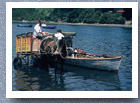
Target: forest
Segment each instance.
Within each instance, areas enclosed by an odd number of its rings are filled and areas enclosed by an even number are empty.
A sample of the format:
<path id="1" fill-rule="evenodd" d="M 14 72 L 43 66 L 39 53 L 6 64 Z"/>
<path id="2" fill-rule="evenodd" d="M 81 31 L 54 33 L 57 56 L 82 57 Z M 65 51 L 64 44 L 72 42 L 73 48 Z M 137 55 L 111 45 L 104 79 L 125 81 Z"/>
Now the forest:
<path id="1" fill-rule="evenodd" d="M 127 21 L 131 21 L 132 19 L 132 9 L 130 8 L 13 8 L 12 11 L 12 20 L 19 21 L 25 20 L 28 21 L 36 21 L 41 20 L 59 22 L 76 23 L 91 23 L 108 24 L 124 24 L 126 20 Z"/>

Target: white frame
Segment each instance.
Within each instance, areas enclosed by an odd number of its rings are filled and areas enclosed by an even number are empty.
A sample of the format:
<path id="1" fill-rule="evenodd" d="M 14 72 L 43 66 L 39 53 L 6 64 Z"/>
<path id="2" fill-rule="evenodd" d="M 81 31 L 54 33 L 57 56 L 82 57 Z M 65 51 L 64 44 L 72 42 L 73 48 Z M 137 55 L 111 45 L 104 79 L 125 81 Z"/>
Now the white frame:
<path id="1" fill-rule="evenodd" d="M 6 2 L 6 97 L 9 98 L 138 98 L 138 2 Z M 132 8 L 132 52 L 132 91 L 12 91 L 12 8 Z"/>

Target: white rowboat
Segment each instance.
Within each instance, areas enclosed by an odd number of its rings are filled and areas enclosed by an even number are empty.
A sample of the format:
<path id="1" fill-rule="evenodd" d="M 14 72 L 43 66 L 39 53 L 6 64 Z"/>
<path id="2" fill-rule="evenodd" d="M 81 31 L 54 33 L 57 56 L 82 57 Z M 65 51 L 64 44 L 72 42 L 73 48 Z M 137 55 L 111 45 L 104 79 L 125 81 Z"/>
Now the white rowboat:
<path id="1" fill-rule="evenodd" d="M 78 57 L 66 57 L 65 64 L 76 66 L 86 68 L 100 70 L 115 71 L 116 73 L 119 69 L 121 62 L 123 58 L 123 56 L 110 56 L 104 55 L 106 56 L 102 55 L 97 55 L 89 54 L 87 55 L 86 53 L 86 55 Z"/>

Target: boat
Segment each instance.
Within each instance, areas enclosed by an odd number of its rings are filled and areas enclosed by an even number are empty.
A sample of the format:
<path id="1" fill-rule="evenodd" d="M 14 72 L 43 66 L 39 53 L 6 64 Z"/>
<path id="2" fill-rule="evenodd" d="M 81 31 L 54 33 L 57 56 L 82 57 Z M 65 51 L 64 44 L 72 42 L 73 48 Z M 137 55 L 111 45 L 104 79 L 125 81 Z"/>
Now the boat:
<path id="1" fill-rule="evenodd" d="M 49 26 L 45 24 L 42 24 L 42 28 L 49 29 L 55 29 L 57 27 L 55 26 Z"/>
<path id="2" fill-rule="evenodd" d="M 27 23 L 27 21 L 26 20 L 22 20 L 23 23 Z"/>
<path id="3" fill-rule="evenodd" d="M 32 24 L 18 24 L 17 27 L 32 27 Z"/>
<path id="4" fill-rule="evenodd" d="M 67 56 L 65 60 L 65 64 L 70 65 L 76 66 L 79 67 L 91 69 L 98 70 L 109 71 L 113 71 L 118 72 L 121 62 L 123 58 L 123 56 L 117 56 L 101 55 L 97 55 L 85 53 L 83 54 L 77 54 L 73 56 Z"/>
<path id="5" fill-rule="evenodd" d="M 43 28 L 50 29 L 55 29 L 57 27 L 55 26 L 46 26 L 44 27 L 43 25 Z"/>

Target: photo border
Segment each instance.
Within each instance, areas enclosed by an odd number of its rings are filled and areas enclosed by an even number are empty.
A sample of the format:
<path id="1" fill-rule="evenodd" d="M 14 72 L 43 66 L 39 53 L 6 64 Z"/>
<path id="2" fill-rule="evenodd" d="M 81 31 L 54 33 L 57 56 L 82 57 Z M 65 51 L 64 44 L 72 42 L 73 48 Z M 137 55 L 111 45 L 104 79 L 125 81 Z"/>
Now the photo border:
<path id="1" fill-rule="evenodd" d="M 138 98 L 138 2 L 6 2 L 6 98 Z M 12 91 L 12 8 L 132 8 L 132 91 Z"/>

